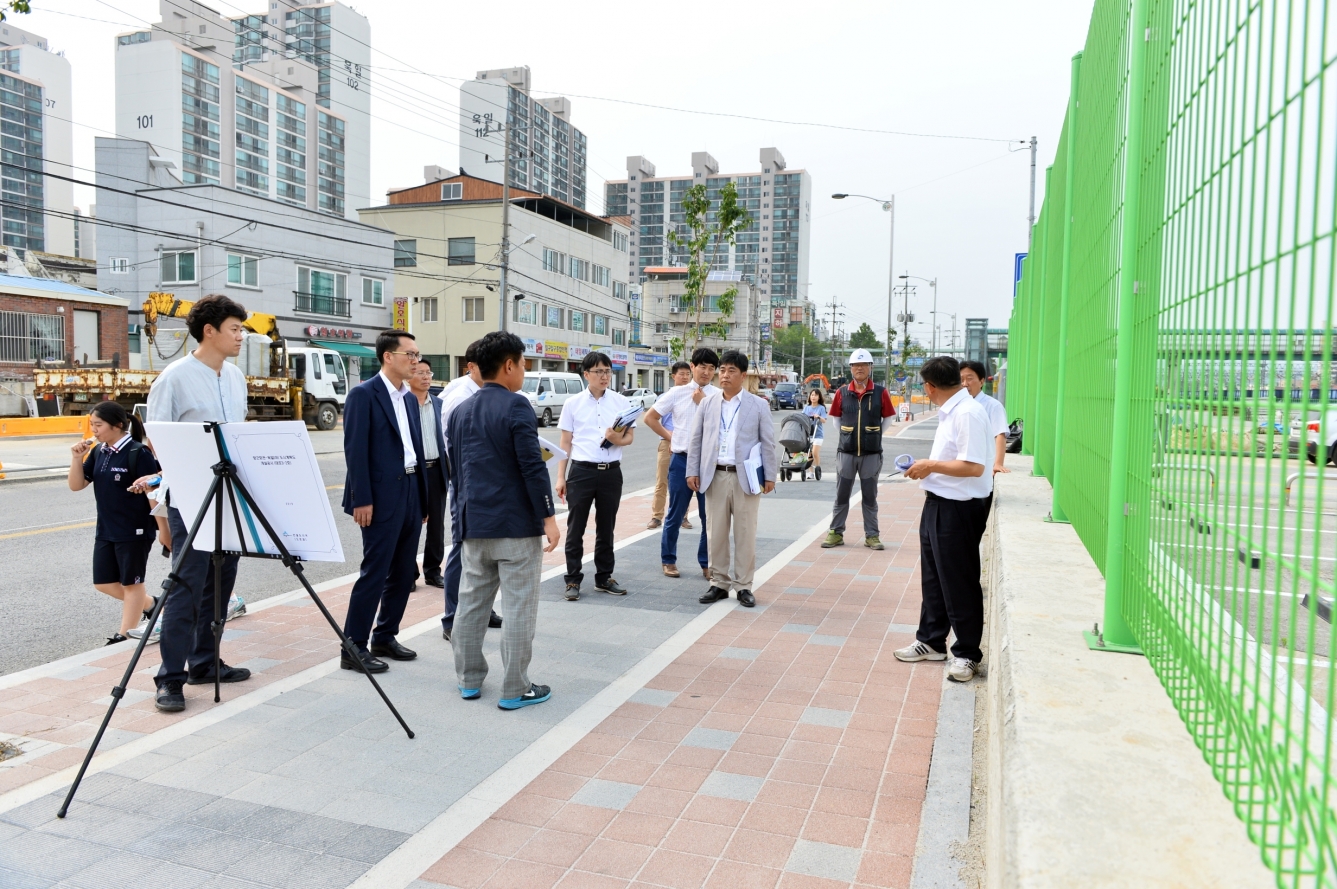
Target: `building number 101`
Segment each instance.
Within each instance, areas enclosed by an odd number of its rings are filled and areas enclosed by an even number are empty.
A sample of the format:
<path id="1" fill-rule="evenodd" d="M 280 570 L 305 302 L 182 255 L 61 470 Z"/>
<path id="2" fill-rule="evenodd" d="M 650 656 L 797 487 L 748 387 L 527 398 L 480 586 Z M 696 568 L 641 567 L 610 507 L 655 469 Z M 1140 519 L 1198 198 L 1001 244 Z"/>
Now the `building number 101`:
<path id="1" fill-rule="evenodd" d="M 138 128 L 142 129 L 153 128 L 153 115 L 141 115 L 136 118 Z"/>

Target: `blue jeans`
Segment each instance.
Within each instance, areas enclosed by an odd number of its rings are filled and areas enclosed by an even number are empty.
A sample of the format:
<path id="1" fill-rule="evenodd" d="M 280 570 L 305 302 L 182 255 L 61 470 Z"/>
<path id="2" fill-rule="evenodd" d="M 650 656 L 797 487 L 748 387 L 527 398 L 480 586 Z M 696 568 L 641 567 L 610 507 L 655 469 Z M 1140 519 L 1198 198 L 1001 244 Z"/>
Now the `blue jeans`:
<path id="1" fill-rule="evenodd" d="M 675 452 L 672 456 L 668 470 L 669 503 L 668 512 L 665 518 L 661 539 L 661 563 L 676 566 L 677 558 L 677 546 L 680 528 L 689 508 L 693 492 L 687 487 L 685 473 L 687 460 L 685 454 Z M 700 523 L 700 543 L 698 549 L 698 561 L 701 568 L 708 567 L 705 497 L 700 493 L 695 493 Z"/>

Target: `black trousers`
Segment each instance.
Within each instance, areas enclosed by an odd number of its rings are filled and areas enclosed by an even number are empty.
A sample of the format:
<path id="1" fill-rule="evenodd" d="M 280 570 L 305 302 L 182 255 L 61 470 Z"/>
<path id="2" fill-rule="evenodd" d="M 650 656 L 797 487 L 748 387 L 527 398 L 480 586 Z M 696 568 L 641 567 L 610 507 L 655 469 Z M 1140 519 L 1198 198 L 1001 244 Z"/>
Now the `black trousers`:
<path id="1" fill-rule="evenodd" d="M 198 675 L 212 674 L 215 649 L 212 626 L 215 596 L 222 597 L 222 613 L 226 614 L 227 601 L 232 593 L 240 557 L 233 555 L 224 556 L 222 568 L 222 590 L 215 589 L 212 556 L 210 552 L 191 548 L 180 562 L 177 573 L 182 582 L 173 586 L 160 617 L 161 632 L 160 651 L 162 662 L 155 681 L 158 687 L 168 681 L 186 681 L 189 672 Z M 189 532 L 186 522 L 193 522 L 195 516 L 185 517 L 175 507 L 168 507 L 168 519 L 173 545 L 173 557 L 182 552 Z"/>
<path id="2" fill-rule="evenodd" d="M 445 545 L 446 482 L 444 462 L 438 461 L 436 466 L 426 467 L 427 507 L 428 520 L 425 531 L 426 535 L 422 567 L 423 578 L 430 580 L 442 578 L 442 567 L 446 552 Z"/>
<path id="3" fill-rule="evenodd" d="M 344 629 L 345 634 L 360 648 L 366 648 L 369 640 L 374 644 L 391 642 L 398 633 L 417 570 L 416 555 L 423 526 L 418 487 L 414 475 L 403 475 L 382 483 L 389 491 L 382 501 L 385 507 L 374 510 L 371 526 L 361 528 L 363 551 L 360 574 L 351 591 Z M 397 509 L 391 508 L 391 504 L 403 504 Z"/>
<path id="4" fill-rule="evenodd" d="M 595 508 L 596 532 L 594 565 L 596 582 L 601 583 L 609 579 L 614 572 L 614 531 L 622 492 L 623 480 L 620 464 L 601 470 L 593 464 L 573 461 L 567 479 L 567 502 L 569 508 L 565 549 L 567 564 L 565 582 L 578 584 L 582 582 L 583 539 L 591 507 Z"/>
<path id="5" fill-rule="evenodd" d="M 949 631 L 955 631 L 956 639 L 951 655 L 979 663 L 982 658 L 980 646 L 984 620 L 979 545 L 987 522 L 991 498 L 979 498 L 961 501 L 948 499 L 926 492 L 919 528 L 921 555 L 922 592 L 921 615 L 916 639 L 938 651 L 945 651 Z"/>

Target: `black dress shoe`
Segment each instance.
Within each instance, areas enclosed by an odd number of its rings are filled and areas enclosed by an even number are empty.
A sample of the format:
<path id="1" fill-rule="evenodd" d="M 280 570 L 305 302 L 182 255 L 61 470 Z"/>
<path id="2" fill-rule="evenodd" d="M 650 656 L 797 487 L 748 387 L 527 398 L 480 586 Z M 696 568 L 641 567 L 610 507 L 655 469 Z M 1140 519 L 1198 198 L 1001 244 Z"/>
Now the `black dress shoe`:
<path id="1" fill-rule="evenodd" d="M 489 617 L 488 628 L 501 628 L 503 624 L 503 619 L 494 610 Z"/>
<path id="2" fill-rule="evenodd" d="M 453 627 L 443 627 L 442 636 L 445 641 L 451 641 L 451 638 Z"/>
<path id="3" fill-rule="evenodd" d="M 184 710 L 186 705 L 181 681 L 169 680 L 157 689 L 155 697 L 155 705 L 158 710 L 165 712 L 178 712 Z"/>
<path id="4" fill-rule="evenodd" d="M 388 643 L 371 643 L 369 652 L 376 657 L 386 657 L 396 660 L 405 661 L 417 658 L 417 653 L 399 643 L 393 637 Z"/>
<path id="5" fill-rule="evenodd" d="M 737 599 L 740 605 L 750 608 L 755 606 L 755 596 L 748 590 L 739 590 L 737 593 Z"/>
<path id="6" fill-rule="evenodd" d="M 425 583 L 430 586 L 440 588 L 444 588 L 445 585 L 443 577 L 430 577 L 425 579 Z"/>
<path id="7" fill-rule="evenodd" d="M 383 673 L 389 669 L 388 664 L 373 656 L 369 651 L 359 650 L 359 656 L 367 673 Z M 341 651 L 340 668 L 347 670 L 360 670 L 357 662 L 350 658 L 346 651 Z"/>
<path id="8" fill-rule="evenodd" d="M 728 598 L 728 590 L 715 586 L 711 586 L 707 593 L 699 598 L 700 604 L 710 604 Z"/>
<path id="9" fill-rule="evenodd" d="M 219 667 L 220 672 L 219 681 L 223 684 L 244 681 L 250 678 L 251 672 L 248 668 L 232 667 L 220 662 Z M 214 683 L 214 675 L 211 669 L 209 672 L 200 674 L 190 673 L 187 679 L 187 684 L 194 685 L 206 685 Z"/>

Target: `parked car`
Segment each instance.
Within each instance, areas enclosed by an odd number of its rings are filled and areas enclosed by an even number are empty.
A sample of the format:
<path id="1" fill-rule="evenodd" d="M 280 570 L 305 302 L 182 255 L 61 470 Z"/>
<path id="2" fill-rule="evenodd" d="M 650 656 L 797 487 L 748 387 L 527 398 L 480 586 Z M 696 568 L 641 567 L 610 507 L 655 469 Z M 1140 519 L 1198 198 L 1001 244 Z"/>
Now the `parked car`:
<path id="1" fill-rule="evenodd" d="M 538 426 L 551 426 L 560 415 L 562 407 L 570 396 L 578 394 L 585 389 L 584 381 L 578 374 L 566 372 L 540 371 L 526 372 L 523 386 L 521 391 L 533 405 Z"/>
<path id="2" fill-rule="evenodd" d="M 628 399 L 633 406 L 638 406 L 647 410 L 654 405 L 658 396 L 653 390 L 646 388 L 624 389 L 621 394 Z"/>
<path id="3" fill-rule="evenodd" d="M 774 389 L 775 402 L 773 406 L 777 409 L 783 408 L 793 410 L 801 410 L 803 406 L 801 388 L 799 384 L 794 382 L 779 382 Z"/>
<path id="4" fill-rule="evenodd" d="M 1337 405 L 1329 405 L 1326 410 L 1326 420 L 1312 419 L 1307 423 L 1307 449 L 1309 462 L 1317 464 L 1337 463 Z M 1320 461 L 1320 453 L 1324 455 Z"/>
<path id="5" fill-rule="evenodd" d="M 759 389 L 757 394 L 766 400 L 772 411 L 778 410 L 773 389 L 763 387 Z"/>

